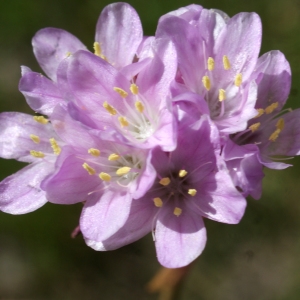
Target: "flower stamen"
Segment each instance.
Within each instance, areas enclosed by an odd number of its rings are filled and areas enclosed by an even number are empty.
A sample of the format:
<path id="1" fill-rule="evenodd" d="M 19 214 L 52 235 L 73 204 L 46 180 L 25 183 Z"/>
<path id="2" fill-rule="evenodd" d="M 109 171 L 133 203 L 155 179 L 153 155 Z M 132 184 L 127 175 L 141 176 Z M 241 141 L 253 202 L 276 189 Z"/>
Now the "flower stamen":
<path id="1" fill-rule="evenodd" d="M 88 153 L 91 155 L 96 157 L 100 156 L 100 150 L 99 150 L 95 148 L 90 148 L 89 150 L 88 148 Z"/>
<path id="2" fill-rule="evenodd" d="M 267 107 L 265 109 L 265 113 L 267 114 L 271 114 L 278 106 L 278 102 L 274 102 L 276 103 L 273 103 Z"/>
<path id="3" fill-rule="evenodd" d="M 117 170 L 116 173 L 118 176 L 122 176 L 125 175 L 130 172 L 131 168 L 126 166 L 124 167 L 122 167 Z"/>
<path id="4" fill-rule="evenodd" d="M 30 153 L 33 157 L 38 158 L 44 158 L 45 156 L 45 154 L 44 153 L 40 151 L 30 150 Z"/>
<path id="5" fill-rule="evenodd" d="M 230 62 L 227 56 L 225 54 L 223 57 L 223 65 L 225 70 L 229 70 L 231 67 Z"/>
<path id="6" fill-rule="evenodd" d="M 262 123 L 259 122 L 255 123 L 250 126 L 249 125 L 249 129 L 253 132 L 257 131 L 259 128 L 261 124 Z"/>
<path id="7" fill-rule="evenodd" d="M 42 116 L 34 116 L 33 119 L 37 122 L 42 124 L 46 124 L 50 121 L 49 120 Z"/>
<path id="8" fill-rule="evenodd" d="M 179 173 L 179 177 L 181 177 L 181 178 L 186 176 L 188 172 L 185 170 L 180 170 Z"/>
<path id="9" fill-rule="evenodd" d="M 174 215 L 178 217 L 182 214 L 182 209 L 181 208 L 175 207 L 175 208 L 173 212 Z"/>
<path id="10" fill-rule="evenodd" d="M 96 173 L 95 169 L 90 166 L 85 162 L 82 166 L 88 173 L 90 175 L 94 175 Z"/>
<path id="11" fill-rule="evenodd" d="M 31 134 L 30 137 L 33 142 L 37 144 L 41 143 L 40 142 L 40 138 L 36 135 Z"/>
<path id="12" fill-rule="evenodd" d="M 238 73 L 235 78 L 234 84 L 236 85 L 234 86 L 240 87 L 240 86 L 242 83 L 242 74 L 240 73 Z"/>
<path id="13" fill-rule="evenodd" d="M 155 206 L 160 208 L 161 207 L 163 206 L 163 200 L 162 202 L 161 198 L 157 197 L 153 199 L 154 203 Z"/>
<path id="14" fill-rule="evenodd" d="M 126 118 L 127 117 L 120 116 L 118 119 L 122 128 L 125 127 L 127 127 L 129 124 Z"/>
<path id="15" fill-rule="evenodd" d="M 257 108 L 258 114 L 253 118 L 258 118 L 264 114 L 264 109 L 260 108 L 258 110 Z"/>
<path id="16" fill-rule="evenodd" d="M 169 185 L 171 181 L 169 177 L 164 177 L 166 178 L 162 178 L 159 182 L 161 185 L 165 186 Z"/>
<path id="17" fill-rule="evenodd" d="M 225 100 L 226 98 L 226 91 L 223 89 L 219 89 L 219 101 L 221 102 Z"/>
<path id="18" fill-rule="evenodd" d="M 207 62 L 208 66 L 208 70 L 210 71 L 214 70 L 214 67 L 215 63 L 213 58 L 211 57 L 209 57 Z"/>
<path id="19" fill-rule="evenodd" d="M 130 90 L 133 95 L 137 95 L 139 93 L 139 89 L 137 85 L 133 83 L 132 85 L 131 83 Z"/>
<path id="20" fill-rule="evenodd" d="M 107 103 L 109 102 L 105 101 L 103 104 L 103 107 L 112 115 L 116 115 L 117 113 L 116 109 L 112 106 Z"/>
<path id="21" fill-rule="evenodd" d="M 206 90 L 209 91 L 211 87 L 211 83 L 209 77 L 207 76 L 203 76 L 202 81 L 203 84 Z"/>
<path id="22" fill-rule="evenodd" d="M 122 98 L 126 98 L 128 95 L 128 93 L 124 90 L 123 89 L 118 87 L 115 87 L 113 88 L 115 92 L 116 91 Z"/>
<path id="23" fill-rule="evenodd" d="M 196 195 L 197 191 L 196 189 L 189 189 L 188 192 L 189 195 L 194 196 Z"/>
<path id="24" fill-rule="evenodd" d="M 111 177 L 108 173 L 102 172 L 99 174 L 99 178 L 104 181 L 109 182 L 111 179 Z"/>
<path id="25" fill-rule="evenodd" d="M 121 156 L 115 153 L 113 153 L 109 155 L 108 160 L 110 161 L 114 161 L 119 159 L 120 157 Z"/>
<path id="26" fill-rule="evenodd" d="M 135 107 L 138 112 L 143 113 L 144 109 L 144 106 L 141 101 L 136 101 L 135 103 Z"/>

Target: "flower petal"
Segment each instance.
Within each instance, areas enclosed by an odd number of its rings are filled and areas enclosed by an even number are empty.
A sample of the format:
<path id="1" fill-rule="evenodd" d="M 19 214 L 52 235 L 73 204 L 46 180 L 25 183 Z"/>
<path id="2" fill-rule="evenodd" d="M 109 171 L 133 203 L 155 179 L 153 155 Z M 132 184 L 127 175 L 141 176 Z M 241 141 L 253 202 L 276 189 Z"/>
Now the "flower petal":
<path id="1" fill-rule="evenodd" d="M 141 22 L 137 13 L 132 6 L 126 3 L 114 3 L 105 7 L 102 12 L 97 23 L 96 32 L 96 41 L 100 44 L 103 54 L 109 62 L 117 68 L 121 68 L 132 63 L 139 45 L 142 41 L 143 33 Z"/>
<path id="2" fill-rule="evenodd" d="M 143 201 L 137 200 L 133 200 L 127 220 L 123 226 L 113 235 L 102 242 L 98 242 L 90 240 L 86 238 L 86 243 L 91 247 L 96 250 L 100 251 L 109 250 L 113 250 L 119 248 L 123 246 L 131 243 L 143 237 L 152 230 L 153 222 L 154 217 L 157 212 L 157 208 L 154 206 L 152 201 L 148 201 L 144 198 Z"/>
<path id="3" fill-rule="evenodd" d="M 79 50 L 86 50 L 86 48 L 76 37 L 64 30 L 55 28 L 45 28 L 38 31 L 33 38 L 32 43 L 35 56 L 41 67 L 44 71 L 48 77 L 49 77 L 54 81 L 56 81 L 56 72 L 59 65 L 61 61 L 67 57 L 70 53 L 72 54 Z"/>
<path id="4" fill-rule="evenodd" d="M 14 214 L 21 214 L 28 213 L 37 209 L 44 205 L 47 201 L 45 196 L 45 192 L 40 188 L 40 184 L 43 179 L 53 170 L 53 165 L 47 162 L 43 161 L 36 163 L 32 164 L 25 167 L 16 173 L 4 179 L 0 184 L 0 210 L 7 213 Z"/>
<path id="5" fill-rule="evenodd" d="M 243 81 L 247 80 L 253 71 L 255 67 L 260 49 L 262 30 L 260 17 L 254 13 L 239 13 L 231 18 L 221 31 L 216 41 L 214 52 L 216 53 L 215 62 L 215 69 L 214 74 L 217 81 L 223 82 L 224 86 L 233 79 L 237 73 L 242 73 Z M 229 70 L 225 70 L 223 66 L 223 58 L 224 54 L 228 57 L 231 67 Z"/>
<path id="6" fill-rule="evenodd" d="M 81 231 L 85 238 L 98 242 L 102 242 L 107 239 L 108 239 L 118 231 L 125 223 L 128 217 L 132 200 L 131 195 L 124 190 L 122 191 L 118 191 L 106 190 L 102 196 L 97 193 L 88 198 L 83 208 L 80 220 L 80 225 Z"/>
<path id="7" fill-rule="evenodd" d="M 168 268 L 179 268 L 187 265 L 197 258 L 200 255 L 204 248 L 206 243 L 206 230 L 202 218 L 192 211 L 183 209 L 181 215 L 175 216 L 172 211 L 165 209 L 159 213 L 155 229 L 155 243 L 158 260 L 164 266 Z"/>
<path id="8" fill-rule="evenodd" d="M 278 113 L 284 105 L 287 99 L 290 92 L 291 82 L 291 72 L 289 64 L 284 55 L 279 51 L 270 51 L 259 58 L 257 64 L 256 73 L 258 77 L 256 81 L 258 85 L 258 94 L 257 99 L 256 108 L 262 108 L 264 109 L 272 103 L 278 103 L 278 107 L 274 110 L 274 114 Z M 270 115 L 266 117 L 267 119 Z"/>
<path id="9" fill-rule="evenodd" d="M 205 217 L 219 222 L 231 224 L 237 224 L 243 216 L 247 204 L 245 198 L 237 190 L 233 184 L 231 177 L 229 175 L 227 170 L 221 170 L 214 174 L 213 173 L 203 178 L 200 183 L 196 181 L 192 184 L 196 190 L 201 191 L 201 195 L 193 197 L 194 202 L 188 201 L 189 204 L 193 205 L 194 209 L 200 213 Z"/>
<path id="10" fill-rule="evenodd" d="M 57 104 L 65 102 L 62 95 L 60 91 L 55 84 L 55 83 L 50 80 L 39 73 L 33 72 L 26 72 L 20 80 L 19 84 L 19 88 L 20 92 L 24 95 L 28 104 L 34 111 L 47 115 L 51 115 L 54 108 Z"/>
<path id="11" fill-rule="evenodd" d="M 47 193 L 47 198 L 49 202 L 60 204 L 72 204 L 85 201 L 89 193 L 101 188 L 102 183 L 96 174 L 91 176 L 82 166 L 85 161 L 77 157 L 77 155 L 68 155 L 68 151 L 64 149 L 60 155 L 57 160 L 56 165 L 56 170 L 54 174 L 48 178 L 43 182 L 43 188 Z"/>

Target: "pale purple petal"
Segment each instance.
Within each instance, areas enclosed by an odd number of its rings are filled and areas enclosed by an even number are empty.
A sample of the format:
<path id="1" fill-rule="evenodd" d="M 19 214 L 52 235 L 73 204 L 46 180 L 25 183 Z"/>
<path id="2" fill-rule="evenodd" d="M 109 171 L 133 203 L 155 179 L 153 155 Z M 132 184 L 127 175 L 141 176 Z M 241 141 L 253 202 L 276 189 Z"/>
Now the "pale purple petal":
<path id="1" fill-rule="evenodd" d="M 164 267 L 171 268 L 179 268 L 187 265 L 197 258 L 202 252 L 206 243 L 206 230 L 201 216 L 191 211 L 187 211 L 183 209 L 182 214 L 178 217 L 174 215 L 172 211 L 165 209 L 167 210 L 162 210 L 158 216 L 155 229 L 155 243 L 158 260 Z"/>
<path id="2" fill-rule="evenodd" d="M 44 71 L 48 77 L 49 77 L 54 81 L 56 81 L 56 75 L 57 69 L 62 60 L 66 58 L 70 54 L 72 54 L 79 50 L 86 50 L 86 48 L 76 37 L 64 30 L 55 28 L 45 28 L 38 31 L 32 40 L 33 50 L 37 60 Z"/>
<path id="3" fill-rule="evenodd" d="M 176 73 L 177 69 L 177 57 L 176 53 L 175 48 L 172 42 L 167 39 L 158 39 L 155 46 L 155 52 L 154 57 L 151 63 L 143 70 L 139 74 L 137 78 L 136 84 L 139 86 L 139 90 L 141 94 L 150 100 L 151 98 L 151 105 L 158 106 L 158 109 L 165 106 L 167 97 L 170 95 L 170 85 L 175 78 Z"/>
<path id="4" fill-rule="evenodd" d="M 120 95 L 113 90 L 114 87 L 119 87 L 124 88 L 125 82 L 128 85 L 127 90 L 129 89 L 128 81 L 112 66 L 102 59 L 91 53 L 84 51 L 79 51 L 71 57 L 71 61 L 68 70 L 68 75 L 70 86 L 77 97 L 76 102 L 77 106 L 81 108 L 85 113 L 89 114 L 92 119 L 97 120 L 97 124 L 106 123 L 110 123 L 111 117 L 103 107 L 104 101 L 109 101 L 110 104 L 116 107 L 120 101 Z"/>
<path id="5" fill-rule="evenodd" d="M 194 202 L 188 202 L 199 213 L 208 218 L 219 222 L 231 224 L 238 224 L 242 217 L 243 217 L 246 206 L 246 200 L 237 190 L 233 184 L 232 180 L 229 175 L 227 170 L 220 170 L 215 174 L 211 174 L 202 179 L 200 183 L 194 180 L 193 184 L 193 188 L 200 192 L 202 193 L 194 197 Z"/>
<path id="6" fill-rule="evenodd" d="M 178 54 L 178 65 L 184 79 L 184 83 L 191 91 L 196 92 L 198 91 L 198 84 L 202 87 L 202 83 L 201 79 L 204 74 L 205 70 L 205 60 L 203 56 L 203 51 L 199 49 L 199 45 L 202 45 L 202 38 L 196 28 L 183 19 L 176 17 L 172 16 L 164 20 L 160 23 L 156 33 L 157 37 L 167 38 L 171 39 L 175 46 Z"/>
<path id="7" fill-rule="evenodd" d="M 132 200 L 130 194 L 125 191 L 115 191 L 107 189 L 101 197 L 97 192 L 87 200 L 82 211 L 80 222 L 81 231 L 85 238 L 95 241 L 101 242 L 109 238 L 117 232 L 125 223 L 128 217 Z"/>
<path id="8" fill-rule="evenodd" d="M 119 69 L 133 62 L 134 57 L 137 51 L 139 44 L 142 42 L 143 32 L 139 16 L 132 6 L 126 3 L 113 3 L 104 8 L 99 18 L 96 29 L 96 41 L 100 44 L 103 54 L 109 62 L 115 67 Z"/>
<path id="9" fill-rule="evenodd" d="M 19 88 L 20 92 L 24 95 L 28 104 L 34 111 L 47 115 L 51 115 L 54 108 L 57 104 L 65 102 L 61 93 L 56 84 L 41 74 L 34 72 L 26 72 L 20 80 L 19 84 Z"/>
<path id="10" fill-rule="evenodd" d="M 239 13 L 231 18 L 221 31 L 216 41 L 214 52 L 216 53 L 215 60 L 215 78 L 223 82 L 230 82 L 238 73 L 242 73 L 243 81 L 246 81 L 254 70 L 260 49 L 262 32 L 261 21 L 258 15 L 254 13 Z M 228 57 L 231 67 L 228 71 L 223 68 L 223 58 L 224 54 Z"/>
<path id="11" fill-rule="evenodd" d="M 106 239 L 101 243 L 87 239 L 85 239 L 88 245 L 96 250 L 101 251 L 108 250 L 112 250 L 116 249 L 133 242 L 141 238 L 150 232 L 153 228 L 153 220 L 156 214 L 158 209 L 154 206 L 152 201 L 147 201 L 133 200 L 127 220 L 123 226 L 114 234 L 110 237 Z"/>
<path id="12" fill-rule="evenodd" d="M 56 170 L 54 174 L 48 178 L 43 182 L 43 188 L 47 193 L 47 198 L 49 202 L 60 204 L 72 204 L 85 201 L 88 195 L 88 193 L 101 190 L 104 187 L 100 185 L 103 183 L 97 175 L 90 175 L 82 166 L 85 161 L 79 158 L 75 155 L 71 155 L 65 158 L 63 150 L 58 159 L 56 165 Z"/>
<path id="13" fill-rule="evenodd" d="M 256 108 L 265 108 L 273 103 L 278 103 L 278 107 L 274 110 L 277 114 L 281 110 L 287 99 L 290 92 L 291 82 L 291 72 L 289 64 L 284 55 L 279 51 L 270 51 L 259 58 L 256 69 L 256 73 L 258 77 L 257 81 L 258 87 L 258 96 L 256 106 Z"/>
<path id="14" fill-rule="evenodd" d="M 179 17 L 189 22 L 198 20 L 203 9 L 202 6 L 193 4 L 192 4 L 185 7 L 180 8 L 174 11 L 172 11 L 164 15 L 159 19 L 159 23 L 168 18 L 174 16 Z"/>
<path id="15" fill-rule="evenodd" d="M 45 196 L 45 192 L 41 190 L 40 185 L 41 181 L 51 172 L 53 171 L 53 165 L 45 161 L 40 161 L 42 162 L 35 163 L 25 167 L 16 173 L 4 179 L 0 184 L 0 210 L 7 213 L 14 214 L 21 214 L 28 213 L 37 209 L 44 205 L 47 201 Z"/>

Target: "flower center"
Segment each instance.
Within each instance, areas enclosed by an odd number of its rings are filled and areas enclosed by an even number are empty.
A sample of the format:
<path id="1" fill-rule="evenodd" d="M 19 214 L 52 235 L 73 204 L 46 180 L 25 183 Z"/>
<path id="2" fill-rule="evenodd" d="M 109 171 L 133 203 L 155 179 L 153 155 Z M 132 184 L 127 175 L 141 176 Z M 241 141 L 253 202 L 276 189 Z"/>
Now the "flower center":
<path id="1" fill-rule="evenodd" d="M 114 87 L 114 91 L 118 93 L 123 99 L 124 108 L 122 112 L 116 109 L 106 101 L 103 104 L 103 106 L 106 110 L 113 118 L 113 123 L 116 127 L 128 140 L 136 142 L 143 142 L 151 136 L 155 131 L 157 127 L 158 119 L 157 115 L 153 111 L 149 106 L 147 101 L 139 94 L 139 90 L 137 85 L 133 83 L 130 86 L 131 96 L 124 90 L 118 87 Z"/>
<path id="2" fill-rule="evenodd" d="M 115 183 L 123 187 L 128 187 L 129 184 L 136 179 L 142 167 L 142 158 L 139 154 L 115 153 L 110 153 L 107 151 L 100 151 L 99 149 L 91 148 L 87 151 L 90 156 L 87 160 L 87 157 L 81 158 L 85 162 L 81 165 L 88 173 L 90 175 L 94 175 L 98 174 L 100 179 L 107 184 L 113 184 Z"/>
<path id="3" fill-rule="evenodd" d="M 222 80 L 223 85 L 219 86 L 218 81 L 219 81 L 216 77 L 217 74 L 214 74 L 215 62 L 213 58 L 209 57 L 207 60 L 205 74 L 202 78 L 202 88 L 200 85 L 200 89 L 199 93 L 204 95 L 209 107 L 212 119 L 217 119 L 222 118 L 225 112 L 225 101 L 228 97 L 228 94 L 231 97 L 239 92 L 239 88 L 242 84 L 242 74 L 238 73 L 230 80 Z M 223 55 L 223 68 L 226 72 L 231 69 L 230 61 L 227 55 Z"/>
<path id="4" fill-rule="evenodd" d="M 157 190 L 160 197 L 155 197 L 153 200 L 155 206 L 159 208 L 168 202 L 172 202 L 174 204 L 173 213 L 176 217 L 180 216 L 183 210 L 183 200 L 186 200 L 196 195 L 197 190 L 191 187 L 189 183 L 188 176 L 188 172 L 183 169 L 176 172 L 170 172 L 170 177 L 163 177 L 158 180 L 154 189 Z"/>

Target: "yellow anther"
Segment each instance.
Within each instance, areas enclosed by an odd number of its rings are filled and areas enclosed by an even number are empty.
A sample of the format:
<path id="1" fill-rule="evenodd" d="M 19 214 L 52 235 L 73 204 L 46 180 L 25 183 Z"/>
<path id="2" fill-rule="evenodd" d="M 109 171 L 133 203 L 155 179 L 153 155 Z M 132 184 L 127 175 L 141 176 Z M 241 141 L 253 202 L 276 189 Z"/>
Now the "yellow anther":
<path id="1" fill-rule="evenodd" d="M 143 113 L 144 109 L 144 104 L 143 106 L 142 102 L 138 101 L 135 102 L 135 107 L 138 112 Z"/>
<path id="2" fill-rule="evenodd" d="M 115 92 L 116 91 L 119 95 L 120 93 L 120 95 L 122 98 L 126 98 L 128 95 L 128 93 L 124 90 L 123 89 L 118 87 L 115 87 L 113 88 Z"/>
<path id="3" fill-rule="evenodd" d="M 54 154 L 59 155 L 61 151 L 61 149 L 57 143 L 57 142 L 54 138 L 50 138 L 52 139 L 49 139 L 51 146 L 53 150 Z"/>
<path id="4" fill-rule="evenodd" d="M 110 154 L 108 158 L 109 161 L 114 161 L 119 159 L 120 157 L 121 156 L 115 153 L 111 154 Z"/>
<path id="5" fill-rule="evenodd" d="M 82 166 L 88 173 L 90 175 L 94 175 L 96 173 L 95 169 L 90 166 L 86 163 L 85 162 Z"/>
<path id="6" fill-rule="evenodd" d="M 223 89 L 219 89 L 219 101 L 221 101 L 221 102 L 225 100 L 226 98 L 226 91 Z"/>
<path id="7" fill-rule="evenodd" d="M 202 81 L 203 84 L 206 90 L 209 91 L 211 87 L 211 83 L 209 77 L 207 76 L 203 76 Z"/>
<path id="8" fill-rule="evenodd" d="M 183 177 L 187 175 L 188 172 L 185 170 L 180 170 L 179 173 L 179 177 Z"/>
<path id="9" fill-rule="evenodd" d="M 122 176 L 128 174 L 130 172 L 131 168 L 129 167 L 125 167 L 127 166 L 123 167 L 122 167 L 117 170 L 116 173 L 118 176 Z"/>
<path id="10" fill-rule="evenodd" d="M 194 196 L 196 195 L 197 191 L 196 189 L 189 189 L 188 192 L 189 195 Z"/>
<path id="11" fill-rule="evenodd" d="M 235 80 L 234 83 L 238 88 L 242 83 L 242 75 L 243 74 L 239 73 L 235 76 Z"/>
<path id="12" fill-rule="evenodd" d="M 281 132 L 284 128 L 285 123 L 283 118 L 280 118 L 276 124 L 276 128 L 281 130 Z"/>
<path id="13" fill-rule="evenodd" d="M 90 148 L 89 150 L 88 148 L 88 153 L 93 156 L 97 157 L 100 156 L 100 152 L 101 154 L 100 150 L 99 150 L 95 148 Z"/>
<path id="14" fill-rule="evenodd" d="M 40 138 L 36 135 L 31 134 L 30 137 L 33 142 L 37 144 L 40 143 Z"/>
<path id="15" fill-rule="evenodd" d="M 120 123 L 121 127 L 125 127 L 129 125 L 128 121 L 127 121 L 126 117 L 120 116 L 118 119 Z"/>
<path id="16" fill-rule="evenodd" d="M 249 125 L 249 129 L 253 132 L 257 131 L 259 128 L 261 124 L 260 122 L 256 123 L 255 123 L 250 126 Z"/>
<path id="17" fill-rule="evenodd" d="M 257 110 L 258 114 L 253 118 L 257 118 L 263 115 L 264 113 L 264 109 L 260 108 L 258 109 Z"/>
<path id="18" fill-rule="evenodd" d="M 173 212 L 174 215 L 178 217 L 179 216 L 182 214 L 182 209 L 177 207 L 176 206 Z"/>
<path id="19" fill-rule="evenodd" d="M 223 65 L 225 70 L 229 70 L 231 67 L 230 62 L 227 56 L 225 54 L 223 57 Z"/>
<path id="20" fill-rule="evenodd" d="M 133 83 L 132 85 L 131 83 L 130 90 L 133 95 L 137 95 L 139 93 L 139 89 L 137 85 Z"/>
<path id="21" fill-rule="evenodd" d="M 100 45 L 98 42 L 94 42 L 93 46 L 94 50 L 94 53 L 95 55 L 100 57 L 101 53 L 102 53 Z"/>
<path id="22" fill-rule="evenodd" d="M 162 202 L 161 198 L 157 197 L 153 199 L 154 203 L 155 206 L 158 207 L 162 207 L 163 206 L 163 202 Z"/>
<path id="23" fill-rule="evenodd" d="M 211 57 L 209 57 L 207 62 L 208 66 L 208 70 L 210 71 L 214 70 L 214 67 L 215 63 L 213 58 Z"/>
<path id="24" fill-rule="evenodd" d="M 71 52 L 67 52 L 66 55 L 66 57 L 69 57 L 73 54 Z"/>
<path id="25" fill-rule="evenodd" d="M 112 106 L 107 103 L 109 102 L 105 101 L 103 104 L 103 107 L 112 115 L 116 115 L 117 113 L 116 109 Z"/>
<path id="26" fill-rule="evenodd" d="M 44 158 L 45 156 L 46 155 L 42 152 L 33 150 L 30 150 L 30 154 L 34 157 L 39 158 Z"/>
<path id="27" fill-rule="evenodd" d="M 279 135 L 281 131 L 281 129 L 276 129 L 271 135 L 269 138 L 269 140 L 275 142 Z"/>
<path id="28" fill-rule="evenodd" d="M 273 103 L 267 107 L 265 109 L 265 113 L 267 114 L 271 114 L 278 106 L 278 102 L 274 102 L 276 103 Z"/>
<path id="29" fill-rule="evenodd" d="M 99 57 L 105 60 L 107 60 L 105 56 L 103 55 L 100 44 L 98 42 L 94 42 L 93 46 L 94 50 L 94 54 Z"/>
<path id="30" fill-rule="evenodd" d="M 166 178 L 162 178 L 159 182 L 161 185 L 165 186 L 169 185 L 171 181 L 169 177 L 164 177 Z"/>
<path id="31" fill-rule="evenodd" d="M 101 172 L 99 175 L 100 179 L 104 181 L 108 181 L 107 182 L 111 180 L 111 176 L 108 174 L 104 172 Z"/>
<path id="32" fill-rule="evenodd" d="M 33 119 L 37 122 L 42 124 L 46 124 L 50 121 L 49 120 L 42 116 L 34 116 Z"/>

